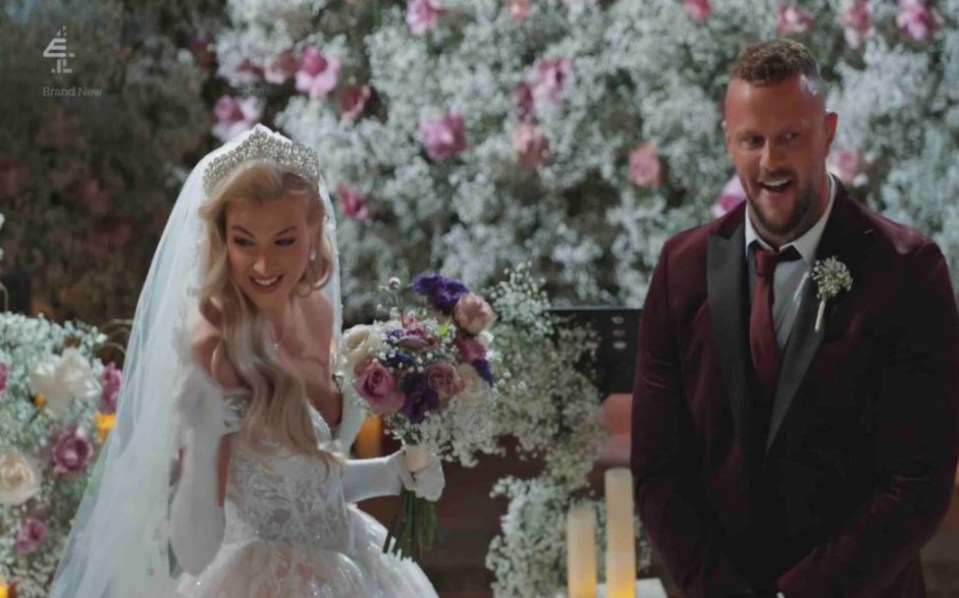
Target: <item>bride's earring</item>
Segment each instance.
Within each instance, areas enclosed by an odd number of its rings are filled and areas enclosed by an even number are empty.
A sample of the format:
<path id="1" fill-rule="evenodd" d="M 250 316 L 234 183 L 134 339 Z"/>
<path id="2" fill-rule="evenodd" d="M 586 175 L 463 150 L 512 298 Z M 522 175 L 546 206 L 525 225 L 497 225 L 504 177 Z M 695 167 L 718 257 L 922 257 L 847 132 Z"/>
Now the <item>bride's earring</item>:
<path id="1" fill-rule="evenodd" d="M 309 258 L 310 261 L 316 261 L 317 256 L 316 249 L 315 247 L 311 247 Z"/>

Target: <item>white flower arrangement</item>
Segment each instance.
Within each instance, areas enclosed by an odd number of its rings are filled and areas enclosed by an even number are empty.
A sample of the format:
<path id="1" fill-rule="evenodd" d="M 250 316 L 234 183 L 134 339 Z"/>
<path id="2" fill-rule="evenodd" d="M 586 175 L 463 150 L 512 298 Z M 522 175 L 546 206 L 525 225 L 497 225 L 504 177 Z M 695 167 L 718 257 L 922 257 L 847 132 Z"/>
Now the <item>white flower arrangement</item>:
<path id="1" fill-rule="evenodd" d="M 820 301 L 814 330 L 818 333 L 822 329 L 827 303 L 833 299 L 842 291 L 850 291 L 853 283 L 851 275 L 846 265 L 838 260 L 834 255 L 823 260 L 816 260 L 811 275 L 817 286 L 817 296 Z"/>
<path id="2" fill-rule="evenodd" d="M 81 323 L 56 324 L 42 317 L 33 318 L 0 311 L 0 580 L 11 587 L 15 586 L 19 598 L 37 598 L 45 596 L 98 453 L 113 426 L 116 395 L 120 382 L 120 372 L 112 365 L 106 366 L 94 355 L 109 339 L 95 328 Z"/>

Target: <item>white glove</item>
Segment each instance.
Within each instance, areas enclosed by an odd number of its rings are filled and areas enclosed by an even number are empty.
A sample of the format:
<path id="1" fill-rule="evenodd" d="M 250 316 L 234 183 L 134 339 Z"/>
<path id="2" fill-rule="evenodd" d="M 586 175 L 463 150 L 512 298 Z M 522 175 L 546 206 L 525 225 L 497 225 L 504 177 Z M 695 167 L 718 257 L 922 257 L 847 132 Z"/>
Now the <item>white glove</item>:
<path id="1" fill-rule="evenodd" d="M 353 503 L 380 496 L 398 495 L 403 487 L 420 497 L 432 501 L 438 500 L 445 486 L 445 481 L 440 461 L 432 456 L 427 466 L 414 472 L 410 471 L 405 462 L 405 453 L 401 450 L 387 457 L 372 459 L 346 460 L 343 469 L 343 477 L 344 497 L 346 502 Z"/>
<path id="2" fill-rule="evenodd" d="M 192 365 L 185 368 L 175 386 L 175 413 L 184 449 L 181 474 L 171 507 L 170 522 L 171 529 L 170 543 L 177 560 L 185 570 L 195 575 L 201 572 L 214 558 L 222 541 L 225 525 L 224 513 L 218 499 L 218 482 L 217 459 L 221 437 L 227 432 L 226 421 L 228 411 L 220 387 L 198 366 Z"/>

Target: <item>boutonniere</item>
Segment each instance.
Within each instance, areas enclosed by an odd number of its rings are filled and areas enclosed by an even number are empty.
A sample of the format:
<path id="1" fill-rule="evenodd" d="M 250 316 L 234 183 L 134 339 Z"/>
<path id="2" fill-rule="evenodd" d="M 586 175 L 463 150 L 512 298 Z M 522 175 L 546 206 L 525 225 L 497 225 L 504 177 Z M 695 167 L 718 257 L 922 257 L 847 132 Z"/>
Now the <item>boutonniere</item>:
<path id="1" fill-rule="evenodd" d="M 834 255 L 824 260 L 817 260 L 812 271 L 812 276 L 818 287 L 817 295 L 820 301 L 815 327 L 815 331 L 819 332 L 822 328 L 827 302 L 837 296 L 842 290 L 849 291 L 852 287 L 853 279 L 846 265 L 838 260 Z"/>

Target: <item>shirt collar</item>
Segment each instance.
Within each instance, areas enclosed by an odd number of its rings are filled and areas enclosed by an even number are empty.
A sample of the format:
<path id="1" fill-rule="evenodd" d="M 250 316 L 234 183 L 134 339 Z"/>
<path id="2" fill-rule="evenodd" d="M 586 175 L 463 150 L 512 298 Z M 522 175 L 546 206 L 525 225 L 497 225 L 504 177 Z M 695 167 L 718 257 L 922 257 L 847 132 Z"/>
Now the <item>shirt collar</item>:
<path id="1" fill-rule="evenodd" d="M 780 251 L 790 246 L 794 246 L 804 260 L 810 267 L 814 264 L 816 251 L 832 209 L 834 203 L 837 187 L 831 175 L 827 175 L 829 183 L 830 197 L 825 211 L 811 228 L 798 238 L 782 247 Z M 749 212 L 747 208 L 745 219 L 745 245 L 747 260 L 749 256 L 749 249 L 753 241 L 757 241 L 761 246 L 768 250 L 772 250 L 771 246 L 762 239 L 754 227 L 749 216 Z"/>

